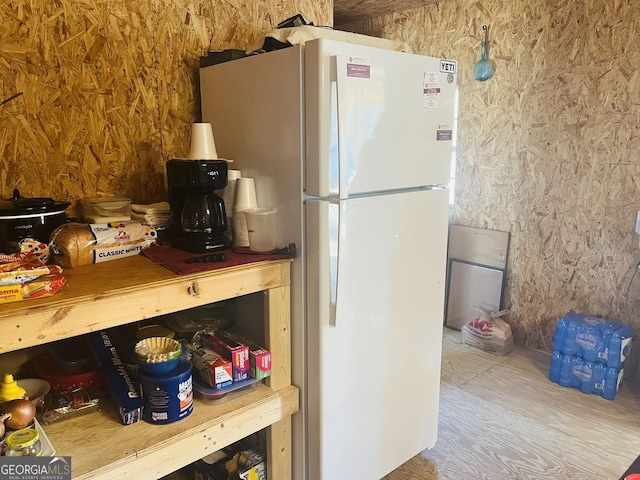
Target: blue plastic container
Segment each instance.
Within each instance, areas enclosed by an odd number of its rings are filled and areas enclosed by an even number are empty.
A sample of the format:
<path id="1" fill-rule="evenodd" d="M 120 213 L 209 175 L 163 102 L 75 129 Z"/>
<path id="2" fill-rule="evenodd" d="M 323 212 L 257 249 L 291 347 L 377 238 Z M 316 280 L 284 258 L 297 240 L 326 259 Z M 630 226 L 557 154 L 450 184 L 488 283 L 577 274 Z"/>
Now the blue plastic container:
<path id="1" fill-rule="evenodd" d="M 629 352 L 633 334 L 631 327 L 614 320 L 610 320 L 599 317 L 582 314 L 570 311 L 559 320 L 556 326 L 553 342 L 553 349 L 565 355 L 574 355 L 588 361 L 601 363 L 613 368 L 621 368 Z"/>

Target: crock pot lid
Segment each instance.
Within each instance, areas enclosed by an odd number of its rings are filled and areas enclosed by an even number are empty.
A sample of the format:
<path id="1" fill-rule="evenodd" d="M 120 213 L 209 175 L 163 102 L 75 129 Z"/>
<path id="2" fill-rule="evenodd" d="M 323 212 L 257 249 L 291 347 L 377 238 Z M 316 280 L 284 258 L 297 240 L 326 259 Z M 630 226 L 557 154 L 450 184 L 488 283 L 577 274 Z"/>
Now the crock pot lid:
<path id="1" fill-rule="evenodd" d="M 14 189 L 13 197 L 6 200 L 0 200 L 0 214 L 7 215 L 22 215 L 30 213 L 57 212 L 62 212 L 71 204 L 67 202 L 56 201 L 50 198 L 44 197 L 37 197 L 33 198 L 21 197 L 18 189 Z"/>

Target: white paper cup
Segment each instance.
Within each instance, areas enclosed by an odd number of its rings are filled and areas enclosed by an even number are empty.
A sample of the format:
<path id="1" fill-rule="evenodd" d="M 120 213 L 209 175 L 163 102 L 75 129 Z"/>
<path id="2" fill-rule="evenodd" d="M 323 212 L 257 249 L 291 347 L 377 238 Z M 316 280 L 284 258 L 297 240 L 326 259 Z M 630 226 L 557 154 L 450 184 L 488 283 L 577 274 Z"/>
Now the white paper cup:
<path id="1" fill-rule="evenodd" d="M 252 208 L 243 211 L 246 221 L 249 240 L 249 247 L 251 251 L 259 253 L 268 252 L 275 250 L 275 218 L 277 209 L 273 208 Z"/>
<path id="2" fill-rule="evenodd" d="M 241 247 L 248 247 L 249 245 L 248 229 L 247 228 L 246 217 L 243 210 L 239 210 L 236 208 L 233 215 L 233 242 L 234 246 Z"/>
<path id="3" fill-rule="evenodd" d="M 244 211 L 248 209 L 257 207 L 255 183 L 253 178 L 241 177 L 236 179 L 235 193 L 233 205 L 233 230 L 234 246 L 247 247 L 250 245 L 249 241 L 247 225 Z"/>
<path id="4" fill-rule="evenodd" d="M 257 202 L 254 178 L 242 177 L 237 179 L 236 178 L 235 195 L 233 204 L 237 210 L 244 210 L 250 208 L 257 208 Z"/>
<path id="5" fill-rule="evenodd" d="M 228 216 L 233 216 L 233 211 L 235 204 L 235 199 L 236 183 L 237 179 L 241 177 L 241 170 L 228 170 L 227 181 L 227 185 L 222 191 L 222 197 L 226 207 Z"/>
<path id="6" fill-rule="evenodd" d="M 202 160 L 217 159 L 218 156 L 213 135 L 212 128 L 210 123 L 193 123 L 192 128 L 190 149 L 189 158 L 195 160 Z"/>

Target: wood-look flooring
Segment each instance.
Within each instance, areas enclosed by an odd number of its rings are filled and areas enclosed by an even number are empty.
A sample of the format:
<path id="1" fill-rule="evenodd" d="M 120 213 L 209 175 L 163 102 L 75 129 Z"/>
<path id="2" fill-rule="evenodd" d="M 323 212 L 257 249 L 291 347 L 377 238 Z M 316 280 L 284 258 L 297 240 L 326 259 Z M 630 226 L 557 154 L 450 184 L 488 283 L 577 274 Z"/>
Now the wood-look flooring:
<path id="1" fill-rule="evenodd" d="M 518 347 L 507 356 L 497 356 L 460 343 L 460 332 L 445 328 L 444 335 L 438 441 L 433 449 L 422 452 L 388 475 L 383 480 L 536 480 L 540 479 L 567 480 L 617 480 L 640 453 L 640 395 L 637 383 L 624 383 L 613 401 L 591 394 L 585 394 L 574 388 L 564 388 L 548 380 L 550 356 L 543 352 Z"/>

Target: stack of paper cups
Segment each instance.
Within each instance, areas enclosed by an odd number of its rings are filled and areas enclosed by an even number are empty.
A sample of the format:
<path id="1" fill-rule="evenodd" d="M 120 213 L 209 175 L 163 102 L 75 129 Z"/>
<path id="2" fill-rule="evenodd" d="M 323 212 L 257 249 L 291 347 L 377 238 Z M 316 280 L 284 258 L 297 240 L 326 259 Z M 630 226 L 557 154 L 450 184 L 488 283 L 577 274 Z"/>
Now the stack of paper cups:
<path id="1" fill-rule="evenodd" d="M 234 199 L 233 220 L 234 246 L 248 247 L 250 245 L 249 241 L 247 225 L 245 216 L 243 212 L 248 209 L 257 207 L 255 184 L 253 178 L 240 177 L 236 179 L 235 195 Z"/>
<path id="2" fill-rule="evenodd" d="M 224 202 L 228 217 L 232 217 L 234 209 L 235 201 L 236 184 L 236 180 L 242 176 L 240 170 L 235 170 L 229 169 L 227 177 L 227 185 L 222 191 L 222 197 Z"/>
<path id="3" fill-rule="evenodd" d="M 227 229 L 225 234 L 231 241 L 234 245 L 234 227 L 233 218 L 235 197 L 236 185 L 236 180 L 241 177 L 241 170 L 229 170 L 228 172 L 227 186 L 222 191 L 222 196 L 225 207 L 227 220 Z"/>

